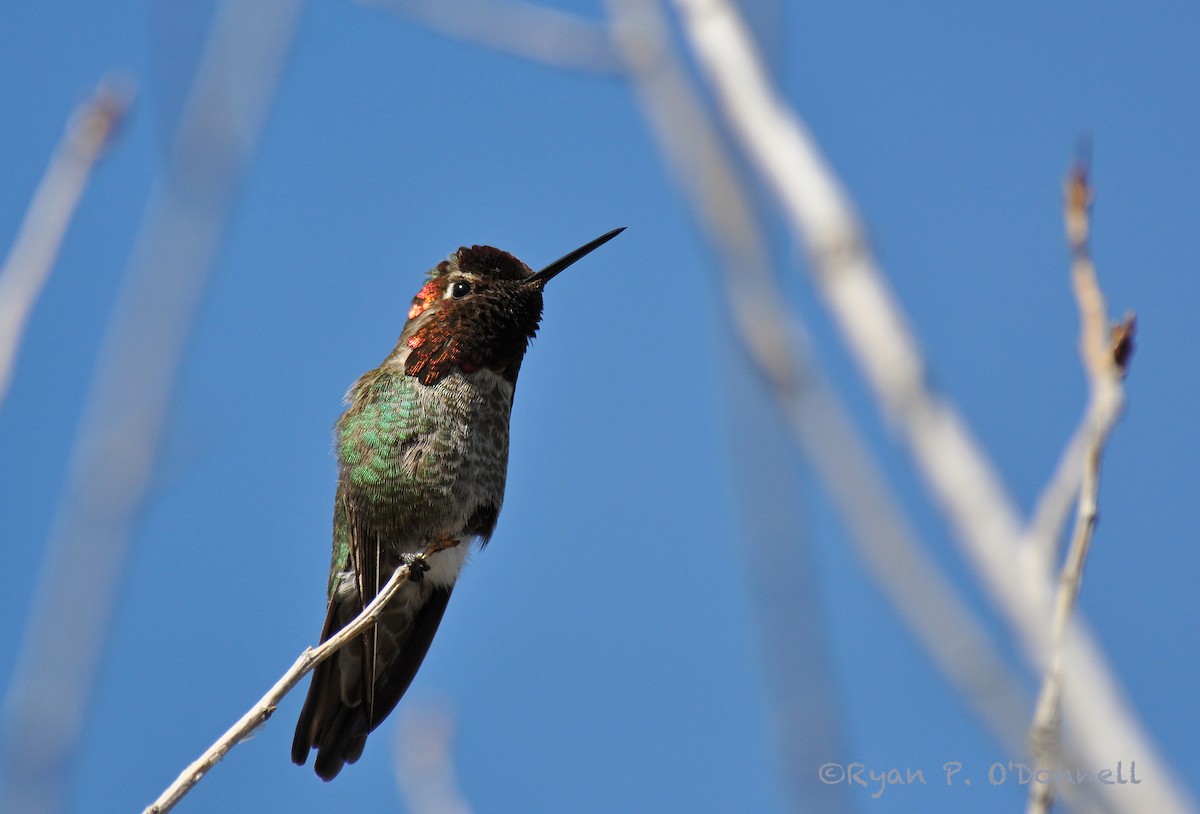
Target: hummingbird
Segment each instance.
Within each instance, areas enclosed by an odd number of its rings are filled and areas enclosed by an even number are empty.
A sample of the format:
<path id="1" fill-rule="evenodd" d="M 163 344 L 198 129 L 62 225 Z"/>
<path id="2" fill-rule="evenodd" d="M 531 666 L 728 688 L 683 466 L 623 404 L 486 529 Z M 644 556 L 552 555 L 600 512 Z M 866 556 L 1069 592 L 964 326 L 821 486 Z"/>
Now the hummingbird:
<path id="1" fill-rule="evenodd" d="M 397 344 L 381 365 L 358 378 L 346 395 L 347 408 L 333 430 L 339 474 L 333 515 L 332 556 L 321 642 L 329 639 L 361 612 L 401 565 L 411 565 L 409 579 L 383 609 L 375 626 L 316 667 L 294 734 L 291 759 L 300 766 L 316 748 L 315 773 L 327 782 L 361 756 L 368 735 L 390 714 L 408 688 L 430 647 L 472 542 L 485 546 L 494 531 L 504 495 L 509 443 L 509 422 L 517 376 L 528 345 L 539 327 L 546 282 L 624 230 L 622 226 L 587 243 L 535 273 L 510 253 L 483 244 L 460 248 L 428 273 L 427 281 L 413 299 Z M 457 543 L 418 562 L 415 555 L 434 542 Z"/>

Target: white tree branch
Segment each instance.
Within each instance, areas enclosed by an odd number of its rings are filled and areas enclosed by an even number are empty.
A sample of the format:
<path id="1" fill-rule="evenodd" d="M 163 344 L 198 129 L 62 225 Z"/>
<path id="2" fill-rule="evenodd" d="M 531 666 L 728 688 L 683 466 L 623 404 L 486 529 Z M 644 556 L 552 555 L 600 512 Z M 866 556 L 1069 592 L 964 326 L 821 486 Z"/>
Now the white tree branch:
<path id="1" fill-rule="evenodd" d="M 423 549 L 417 564 L 400 566 L 376 596 L 350 623 L 317 647 L 306 648 L 289 669 L 266 694 L 196 760 L 186 768 L 172 784 L 149 806 L 144 810 L 144 814 L 166 814 L 234 747 L 270 718 L 280 701 L 315 667 L 353 639 L 361 635 L 375 624 L 385 605 L 411 578 L 412 568 L 422 568 L 425 559 L 435 553 L 457 545 L 457 540 L 432 542 Z"/>
<path id="2" fill-rule="evenodd" d="M 1028 587 L 1011 564 L 1011 545 L 1022 525 L 998 478 L 953 407 L 927 389 L 924 360 L 904 316 L 870 254 L 864 233 L 852 204 L 801 121 L 774 95 L 748 34 L 732 7 L 722 0 L 674 0 L 683 17 L 685 31 L 716 94 L 719 105 L 746 154 L 784 210 L 790 225 L 810 250 L 819 289 L 876 395 L 899 431 L 903 433 L 935 495 L 961 538 L 971 541 L 968 552 L 977 563 L 998 601 L 1011 605 L 1036 628 L 1036 607 L 1049 607 L 1048 583 L 1043 579 Z M 1040 587 L 1043 595 L 1031 604 L 1024 599 Z"/>
<path id="3" fill-rule="evenodd" d="M 1051 630 L 1053 654 L 1043 679 L 1028 737 L 1038 769 L 1052 769 L 1061 765 L 1061 704 L 1063 659 L 1062 644 L 1081 588 L 1083 571 L 1096 523 L 1102 450 L 1122 411 L 1124 399 L 1122 383 L 1132 345 L 1134 322 L 1130 315 L 1118 328 L 1110 331 L 1107 310 L 1089 251 L 1091 189 L 1086 174 L 1086 166 L 1081 163 L 1071 174 L 1067 181 L 1065 215 L 1067 233 L 1073 256 L 1072 283 L 1080 314 L 1080 355 L 1090 386 L 1089 406 L 1069 449 L 1080 448 L 1076 481 L 1079 485 L 1077 514 L 1071 541 L 1060 575 Z M 1034 783 L 1031 787 L 1027 814 L 1046 814 L 1053 804 L 1054 784 Z"/>
<path id="4" fill-rule="evenodd" d="M 878 399 L 908 445 L 916 463 L 979 578 L 1019 638 L 1032 665 L 1040 672 L 1050 664 L 1052 589 L 1049 576 L 1026 544 L 1019 517 L 996 472 L 953 407 L 926 386 L 923 359 L 904 317 L 867 248 L 866 239 L 849 199 L 801 121 L 774 93 L 745 27 L 727 0 L 673 0 L 682 15 L 684 31 L 717 98 L 718 105 L 750 161 L 781 206 L 795 234 L 807 244 L 818 288 Z M 1105 794 L 1106 802 L 1119 810 L 1189 811 L 1195 807 L 1169 771 L 1124 700 L 1084 625 L 1075 623 L 1065 637 L 1064 662 L 1070 665 L 1066 686 L 1064 719 L 1074 737 L 1071 744 L 1088 766 L 1100 767 L 1113 749 L 1139 750 L 1163 769 L 1158 783 L 1140 786 L 1136 803 L 1127 795 Z"/>
<path id="5" fill-rule="evenodd" d="M 71 219 L 84 192 L 94 166 L 107 150 L 125 117 L 132 100 L 132 92 L 123 87 L 102 83 L 92 97 L 76 109 L 37 189 L 8 256 L 0 270 L 0 405 L 4 401 L 14 370 L 23 332 L 35 304 L 52 270 Z"/>

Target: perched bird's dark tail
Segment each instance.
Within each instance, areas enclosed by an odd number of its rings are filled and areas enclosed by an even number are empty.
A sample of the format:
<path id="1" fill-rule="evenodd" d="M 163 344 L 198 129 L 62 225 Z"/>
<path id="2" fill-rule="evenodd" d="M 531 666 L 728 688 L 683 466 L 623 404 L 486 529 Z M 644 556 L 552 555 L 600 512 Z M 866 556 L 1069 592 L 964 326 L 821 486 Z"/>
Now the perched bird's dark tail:
<path id="1" fill-rule="evenodd" d="M 314 767 L 316 774 L 327 782 L 336 777 L 346 763 L 354 763 L 361 756 L 367 737 L 393 710 L 410 685 L 426 654 L 442 618 L 453 587 L 433 588 L 426 600 L 414 614 L 398 613 L 394 599 L 379 617 L 374 688 L 369 699 L 364 697 L 364 664 L 369 661 L 366 641 L 349 643 L 315 668 L 309 690 L 297 723 L 292 748 L 292 761 L 298 765 L 304 765 L 311 749 L 318 749 Z M 350 612 L 345 601 L 334 598 L 330 604 L 321 638 L 322 643 L 347 624 L 358 612 Z"/>

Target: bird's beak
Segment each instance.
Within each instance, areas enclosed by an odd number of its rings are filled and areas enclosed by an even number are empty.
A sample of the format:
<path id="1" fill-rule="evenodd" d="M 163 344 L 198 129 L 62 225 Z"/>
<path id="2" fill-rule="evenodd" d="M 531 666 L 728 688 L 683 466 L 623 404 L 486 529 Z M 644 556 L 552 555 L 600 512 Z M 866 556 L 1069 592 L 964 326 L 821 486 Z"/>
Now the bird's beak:
<path id="1" fill-rule="evenodd" d="M 549 280 L 574 263 L 622 232 L 627 227 L 620 227 L 609 232 L 570 252 L 529 277 L 523 282 L 543 286 Z"/>

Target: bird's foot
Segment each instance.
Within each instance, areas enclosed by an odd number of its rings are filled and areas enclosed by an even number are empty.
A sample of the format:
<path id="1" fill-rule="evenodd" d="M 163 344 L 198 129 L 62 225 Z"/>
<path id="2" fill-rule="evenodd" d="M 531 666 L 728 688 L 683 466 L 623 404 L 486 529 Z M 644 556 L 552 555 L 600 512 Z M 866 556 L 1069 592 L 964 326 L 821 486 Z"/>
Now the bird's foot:
<path id="1" fill-rule="evenodd" d="M 430 571 L 430 566 L 424 554 L 417 551 L 417 553 L 408 553 L 402 554 L 400 558 L 403 565 L 407 567 L 409 571 L 408 580 L 413 583 L 419 583 L 423 580 L 425 572 Z"/>

